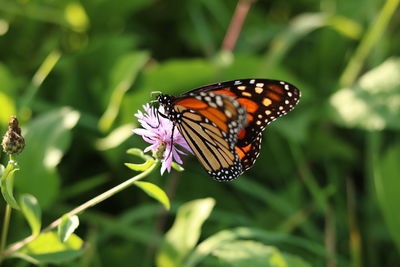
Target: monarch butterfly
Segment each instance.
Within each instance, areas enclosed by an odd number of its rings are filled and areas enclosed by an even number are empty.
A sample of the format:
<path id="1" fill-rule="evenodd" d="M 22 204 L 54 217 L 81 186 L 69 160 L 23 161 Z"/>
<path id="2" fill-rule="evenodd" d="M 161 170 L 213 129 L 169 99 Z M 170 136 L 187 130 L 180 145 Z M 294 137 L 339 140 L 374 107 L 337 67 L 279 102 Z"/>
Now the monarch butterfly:
<path id="1" fill-rule="evenodd" d="M 284 81 L 264 79 L 243 79 L 217 83 L 197 88 L 185 93 L 178 97 L 162 94 L 157 97 L 157 101 L 164 107 L 167 118 L 172 121 L 204 168 L 213 178 L 219 181 L 231 181 L 253 166 L 261 148 L 262 133 L 266 126 L 277 118 L 284 115 L 295 107 L 300 98 L 300 91 L 294 86 Z"/>

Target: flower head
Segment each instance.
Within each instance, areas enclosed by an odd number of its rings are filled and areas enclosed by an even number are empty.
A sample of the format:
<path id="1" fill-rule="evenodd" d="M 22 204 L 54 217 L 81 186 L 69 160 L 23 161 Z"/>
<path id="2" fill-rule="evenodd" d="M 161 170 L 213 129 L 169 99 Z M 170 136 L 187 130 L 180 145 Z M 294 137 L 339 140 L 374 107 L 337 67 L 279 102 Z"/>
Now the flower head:
<path id="1" fill-rule="evenodd" d="M 12 116 L 9 122 L 9 125 L 8 130 L 4 136 L 1 144 L 3 148 L 3 151 L 10 155 L 17 154 L 21 153 L 25 146 L 25 142 L 23 136 L 22 138 L 21 131 L 17 118 L 14 116 Z"/>
<path id="2" fill-rule="evenodd" d="M 164 113 L 164 109 L 161 105 L 158 109 L 152 109 L 149 104 L 145 105 L 143 105 L 144 113 L 139 110 L 135 115 L 143 128 L 138 128 L 133 130 L 134 133 L 141 135 L 143 139 L 152 145 L 145 148 L 144 152 L 151 151 L 149 150 L 155 151 L 156 156 L 162 159 L 161 174 L 163 174 L 167 169 L 170 173 L 171 165 L 173 160 L 182 165 L 182 161 L 179 154 L 186 154 L 174 145 L 178 145 L 191 152 L 190 148 L 183 137 L 178 130 L 174 128 L 173 122 L 157 114 L 157 112 Z"/>

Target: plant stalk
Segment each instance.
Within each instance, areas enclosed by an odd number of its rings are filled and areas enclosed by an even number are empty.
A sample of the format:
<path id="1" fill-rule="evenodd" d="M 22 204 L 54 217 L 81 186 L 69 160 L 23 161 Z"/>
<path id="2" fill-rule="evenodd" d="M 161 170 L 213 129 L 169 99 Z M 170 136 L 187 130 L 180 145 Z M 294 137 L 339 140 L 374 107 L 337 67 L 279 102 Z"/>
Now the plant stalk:
<path id="1" fill-rule="evenodd" d="M 141 173 L 112 188 L 105 192 L 97 196 L 77 207 L 69 212 L 65 214 L 69 217 L 76 215 L 93 206 L 107 199 L 130 186 L 135 182 L 145 177 L 153 171 L 159 164 L 159 160 L 155 160 L 153 164 L 148 169 Z M 11 254 L 17 251 L 29 243 L 35 240 L 39 235 L 50 231 L 59 225 L 62 221 L 63 215 L 49 225 L 45 228 L 37 235 L 31 235 L 19 241 L 11 246 L 0 254 L 0 261 Z"/>

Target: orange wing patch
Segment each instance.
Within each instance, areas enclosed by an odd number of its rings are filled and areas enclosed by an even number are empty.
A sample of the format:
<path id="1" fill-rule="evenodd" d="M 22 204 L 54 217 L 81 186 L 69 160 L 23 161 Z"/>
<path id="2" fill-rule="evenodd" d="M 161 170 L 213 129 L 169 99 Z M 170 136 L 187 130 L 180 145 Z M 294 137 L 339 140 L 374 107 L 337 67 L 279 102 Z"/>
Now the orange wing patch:
<path id="1" fill-rule="evenodd" d="M 180 105 L 190 109 L 203 109 L 208 107 L 207 103 L 204 102 L 195 98 L 191 98 L 193 97 L 189 98 L 185 98 L 181 100 L 176 101 L 175 105 Z"/>
<path id="2" fill-rule="evenodd" d="M 222 89 L 223 90 L 217 90 L 213 91 L 214 93 L 227 95 L 235 98 L 237 97 L 237 95 L 231 91 L 226 90 Z"/>
<path id="3" fill-rule="evenodd" d="M 248 151 L 250 151 L 250 150 L 252 146 L 252 144 L 250 144 L 244 147 L 235 146 L 235 148 L 237 152 L 240 159 L 243 159 Z"/>
<path id="4" fill-rule="evenodd" d="M 273 91 L 279 94 L 283 94 L 284 92 L 281 87 L 280 87 L 276 85 L 271 84 L 267 86 L 269 87 L 268 88 Z"/>
<path id="5" fill-rule="evenodd" d="M 267 97 L 273 100 L 278 102 L 282 100 L 282 97 L 278 95 L 274 92 L 268 92 L 266 95 Z"/>
<path id="6" fill-rule="evenodd" d="M 249 99 L 245 98 L 238 98 L 237 101 L 245 108 L 247 112 L 252 113 L 256 112 L 259 107 L 259 105 L 255 102 Z"/>
<path id="7" fill-rule="evenodd" d="M 219 128 L 225 132 L 228 132 L 228 128 L 226 123 L 227 119 L 227 117 L 220 111 L 214 108 L 210 108 L 209 106 L 209 108 L 202 110 L 198 110 L 198 112 L 216 124 Z"/>

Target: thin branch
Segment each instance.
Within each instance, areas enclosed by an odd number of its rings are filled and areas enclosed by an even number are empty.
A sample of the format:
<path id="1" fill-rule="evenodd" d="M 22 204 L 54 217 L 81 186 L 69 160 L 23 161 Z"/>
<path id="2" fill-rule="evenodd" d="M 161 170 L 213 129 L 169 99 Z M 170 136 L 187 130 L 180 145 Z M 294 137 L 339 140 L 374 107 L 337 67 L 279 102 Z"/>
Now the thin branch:
<path id="1" fill-rule="evenodd" d="M 134 183 L 134 182 L 143 178 L 152 172 L 158 165 L 159 161 L 155 161 L 148 169 L 141 173 L 112 188 L 109 190 L 95 197 L 65 214 L 69 217 L 76 215 L 89 208 L 105 200 L 126 188 Z M 0 259 L 4 259 L 4 258 L 20 249 L 37 238 L 41 234 L 45 233 L 50 231 L 59 225 L 62 221 L 63 215 L 53 222 L 51 224 L 41 231 L 39 235 L 35 235 L 31 235 L 20 241 L 16 243 L 11 246 L 0 255 Z"/>
<path id="2" fill-rule="evenodd" d="M 256 0 L 243 0 L 239 1 L 236 7 L 235 12 L 233 16 L 230 24 L 224 39 L 222 46 L 222 50 L 232 52 L 235 46 L 243 25 L 246 18 L 249 10 L 251 6 Z"/>

